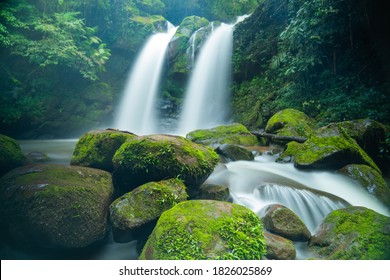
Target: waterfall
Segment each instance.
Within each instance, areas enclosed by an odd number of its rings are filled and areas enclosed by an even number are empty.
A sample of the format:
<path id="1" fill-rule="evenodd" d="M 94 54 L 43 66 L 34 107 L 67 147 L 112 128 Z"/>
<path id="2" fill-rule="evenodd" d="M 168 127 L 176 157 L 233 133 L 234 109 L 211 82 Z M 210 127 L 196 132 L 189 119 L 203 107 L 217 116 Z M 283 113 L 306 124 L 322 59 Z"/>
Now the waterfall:
<path id="1" fill-rule="evenodd" d="M 200 54 L 195 63 L 195 67 L 192 74 L 186 94 L 179 122 L 178 134 L 183 135 L 190 131 L 201 128 L 206 128 L 226 122 L 226 115 L 227 101 L 231 69 L 231 58 L 233 38 L 233 25 L 222 24 L 214 30 L 200 50 Z"/>
<path id="2" fill-rule="evenodd" d="M 167 48 L 170 41 L 177 29 L 168 23 L 168 32 L 164 33 L 158 33 L 151 36 L 146 43 L 138 57 L 130 73 L 120 105 L 114 126 L 119 129 L 130 131 L 137 134 L 147 134 L 156 133 L 157 127 L 157 119 L 155 107 L 156 100 L 159 87 L 161 73 Z"/>

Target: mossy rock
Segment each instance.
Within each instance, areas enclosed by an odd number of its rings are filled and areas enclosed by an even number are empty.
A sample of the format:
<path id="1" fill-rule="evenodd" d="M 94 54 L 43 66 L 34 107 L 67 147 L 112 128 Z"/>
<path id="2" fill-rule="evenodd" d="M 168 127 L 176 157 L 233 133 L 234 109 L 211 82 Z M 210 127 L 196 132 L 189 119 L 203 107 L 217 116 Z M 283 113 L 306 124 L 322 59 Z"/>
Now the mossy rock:
<path id="1" fill-rule="evenodd" d="M 254 160 L 254 154 L 250 151 L 241 146 L 229 144 L 223 144 L 215 149 L 216 152 L 222 156 L 228 161 L 236 161 L 243 160 L 250 161 Z"/>
<path id="2" fill-rule="evenodd" d="M 299 168 L 308 169 L 320 169 L 337 170 L 348 164 L 364 164 L 369 166 L 381 173 L 381 171 L 375 163 L 352 138 L 349 137 L 339 136 L 319 137 L 314 135 L 304 143 L 301 147 L 295 158 L 295 166 Z"/>
<path id="3" fill-rule="evenodd" d="M 124 142 L 135 137 L 135 135 L 130 133 L 113 130 L 94 130 L 96 131 L 91 131 L 85 134 L 78 140 L 71 161 L 71 165 L 83 166 L 105 170 L 111 172 L 113 169 L 112 159 L 115 153 Z"/>
<path id="4" fill-rule="evenodd" d="M 383 203 L 390 209 L 390 189 L 387 184 L 383 177 L 377 171 L 370 167 L 365 165 L 351 164 L 353 165 L 348 165 L 339 170 L 339 174 L 340 173 L 349 177 L 356 181 L 370 193 Z"/>
<path id="5" fill-rule="evenodd" d="M 113 189 L 111 174 L 105 171 L 91 168 L 41 164 L 20 167 L 11 171 L 0 179 L 0 212 L 2 231 L 6 233 L 11 240 L 20 245 L 50 248 L 79 248 L 87 246 L 103 238 L 106 234 L 108 227 L 108 208 L 112 200 Z"/>
<path id="6" fill-rule="evenodd" d="M 384 125 L 374 120 L 368 119 L 360 119 L 358 120 L 347 121 L 336 123 L 332 123 L 317 130 L 316 134 L 323 137 L 326 136 L 341 136 L 345 133 L 354 139 L 370 156 L 375 157 L 379 156 L 379 151 L 381 143 L 385 141 L 386 129 Z"/>
<path id="7" fill-rule="evenodd" d="M 313 235 L 309 245 L 318 255 L 325 259 L 348 260 L 390 260 L 390 218 L 374 211 L 363 207 L 349 207 L 344 209 L 335 210 L 328 215 L 318 229 L 315 235 Z"/>
<path id="8" fill-rule="evenodd" d="M 294 260 L 296 257 L 296 250 L 294 245 L 292 241 L 290 240 L 277 235 L 266 232 L 264 232 L 264 236 L 266 241 L 266 251 L 267 251 L 266 255 L 267 259 L 276 260 Z"/>
<path id="9" fill-rule="evenodd" d="M 268 121 L 265 130 L 267 133 L 271 133 L 283 136 L 305 137 L 306 138 L 310 137 L 310 135 L 314 133 L 315 123 L 313 119 L 308 116 L 304 113 L 294 109 L 287 109 L 280 111 L 271 117 Z"/>
<path id="10" fill-rule="evenodd" d="M 310 232 L 306 226 L 303 222 L 293 211 L 286 207 L 282 205 L 276 204 L 271 205 L 267 206 L 264 212 L 265 213 L 262 219 L 265 229 L 273 233 L 294 241 L 308 241 L 311 236 Z"/>
<path id="11" fill-rule="evenodd" d="M 211 200 L 216 200 L 221 201 L 232 202 L 232 197 L 230 196 L 230 192 L 228 187 L 227 186 L 211 184 L 206 184 L 205 182 L 200 188 L 200 192 L 196 199 Z"/>
<path id="12" fill-rule="evenodd" d="M 25 158 L 25 157 L 22 152 L 20 147 L 15 140 L 7 136 L 3 135 L 0 134 L 0 177 L 9 171 L 15 168 L 23 165 Z"/>
<path id="13" fill-rule="evenodd" d="M 135 231 L 148 223 L 158 219 L 164 211 L 168 210 L 178 203 L 187 199 L 187 195 L 185 187 L 182 181 L 178 179 L 171 179 L 158 182 L 153 182 L 147 183 L 120 197 L 113 202 L 110 206 L 110 217 L 115 239 L 115 233 L 117 232 L 121 234 L 125 232 Z"/>
<path id="14" fill-rule="evenodd" d="M 211 148 L 194 143 L 180 136 L 162 135 L 152 135 L 150 136 L 138 137 L 124 143 L 118 150 L 113 157 L 114 169 L 114 183 L 116 188 L 121 192 L 127 192 L 145 183 L 153 181 L 158 181 L 171 178 L 178 178 L 182 179 L 186 186 L 189 194 L 191 196 L 198 192 L 199 187 L 213 171 L 218 162 L 218 156 Z"/>
<path id="15" fill-rule="evenodd" d="M 278 162 L 286 163 L 290 162 L 294 162 L 294 159 L 295 157 L 299 152 L 302 147 L 302 143 L 298 143 L 298 142 L 293 141 L 286 144 L 285 148 L 280 155 L 276 160 Z"/>
<path id="16" fill-rule="evenodd" d="M 171 209 L 163 213 L 142 251 L 140 258 L 144 260 L 149 259 L 159 260 L 166 259 L 191 260 L 212 259 L 239 259 L 243 260 L 254 259 L 259 260 L 265 255 L 265 240 L 263 234 L 261 221 L 251 210 L 239 205 L 225 202 L 206 200 L 194 200 L 180 203 Z"/>
<path id="17" fill-rule="evenodd" d="M 44 163 L 50 161 L 50 159 L 46 153 L 41 152 L 37 151 L 33 151 L 33 152 L 28 153 L 26 157 L 26 162 L 29 164 L 40 163 Z"/>
<path id="18" fill-rule="evenodd" d="M 218 126 L 210 129 L 206 129 L 196 130 L 188 133 L 186 137 L 192 141 L 198 143 L 215 147 L 219 145 L 226 144 L 232 144 L 246 146 L 254 146 L 258 144 L 257 137 L 250 133 L 250 132 L 246 127 L 241 124 L 237 123 L 231 124 Z"/>

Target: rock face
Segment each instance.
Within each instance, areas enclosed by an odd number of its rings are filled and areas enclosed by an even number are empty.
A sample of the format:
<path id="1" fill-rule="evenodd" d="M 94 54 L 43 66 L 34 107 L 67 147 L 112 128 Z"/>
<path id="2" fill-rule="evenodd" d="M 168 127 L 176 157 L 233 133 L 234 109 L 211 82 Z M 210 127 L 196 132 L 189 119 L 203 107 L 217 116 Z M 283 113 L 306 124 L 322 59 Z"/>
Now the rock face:
<path id="1" fill-rule="evenodd" d="M 368 119 L 361 119 L 359 120 L 346 121 L 338 123 L 332 123 L 317 130 L 315 134 L 322 136 L 342 136 L 345 132 L 351 137 L 372 157 L 378 156 L 381 142 L 385 141 L 385 137 L 386 129 L 384 125 L 376 121 Z"/>
<path id="2" fill-rule="evenodd" d="M 294 109 L 286 109 L 277 113 L 271 117 L 267 123 L 265 130 L 266 132 L 276 134 L 282 136 L 291 136 L 308 137 L 314 132 L 314 128 L 315 124 L 313 119 L 312 119 L 302 112 Z"/>
<path id="3" fill-rule="evenodd" d="M 252 152 L 240 146 L 236 145 L 229 144 L 225 144 L 218 147 L 215 149 L 217 153 L 224 157 L 227 161 L 232 161 L 245 160 L 249 161 L 254 160 L 254 156 Z"/>
<path id="4" fill-rule="evenodd" d="M 266 232 L 264 232 L 264 236 L 266 241 L 267 246 L 266 247 L 266 255 L 267 259 L 286 260 L 294 260 L 296 256 L 296 250 L 292 241 L 283 237 Z"/>
<path id="5" fill-rule="evenodd" d="M 112 159 L 115 153 L 124 142 L 135 137 L 134 134 L 119 131 L 109 130 L 97 130 L 95 131 L 90 131 L 82 136 L 77 143 L 71 161 L 71 165 L 83 166 L 105 170 L 111 172 L 113 169 Z"/>
<path id="6" fill-rule="evenodd" d="M 7 136 L 3 135 L 0 134 L 0 177 L 9 171 L 17 167 L 22 166 L 25 159 L 25 157 L 22 152 L 19 146 L 14 139 L 11 138 Z"/>
<path id="7" fill-rule="evenodd" d="M 308 241 L 311 236 L 310 232 L 300 218 L 292 211 L 284 206 L 276 204 L 274 204 L 266 207 L 264 216 L 262 219 L 265 228 L 272 233 L 276 234 L 294 241 Z"/>
<path id="8" fill-rule="evenodd" d="M 381 172 L 378 167 L 374 162 L 360 147 L 356 142 L 356 141 L 346 135 L 347 136 L 337 136 L 321 137 L 313 136 L 304 143 L 303 144 L 296 155 L 295 160 L 295 166 L 299 168 L 314 169 L 324 169 L 337 170 L 348 164 L 364 164 L 369 166 L 380 172 Z"/>
<path id="9" fill-rule="evenodd" d="M 339 173 L 343 174 L 351 178 L 356 181 L 362 186 L 371 194 L 377 198 L 380 201 L 390 208 L 390 189 L 381 175 L 375 170 L 369 166 L 363 165 L 351 164 L 353 165 L 348 165 L 339 170 Z"/>
<path id="10" fill-rule="evenodd" d="M 363 207 L 348 207 L 348 208 L 336 210 L 330 213 L 325 219 L 311 240 L 310 245 L 313 250 L 325 259 L 338 259 L 361 260 L 365 259 L 374 260 L 382 259 L 386 260 L 390 259 L 390 218 Z"/>
<path id="11" fill-rule="evenodd" d="M 112 199 L 113 190 L 111 174 L 104 171 L 90 168 L 40 164 L 21 167 L 13 170 L 0 179 L 0 199 L 1 225 L 2 229 L 15 243 L 48 248 L 79 248 L 89 245 L 105 236 L 108 226 L 108 208 Z"/>
<path id="12" fill-rule="evenodd" d="M 178 203 L 187 199 L 187 195 L 184 184 L 178 179 L 171 179 L 163 181 L 147 183 L 120 197 L 113 202 L 110 207 L 110 218 L 115 238 L 115 232 L 132 231 L 136 230 L 146 224 L 159 218 L 163 212 L 171 208 Z"/>
<path id="13" fill-rule="evenodd" d="M 116 188 L 123 192 L 127 192 L 147 182 L 156 181 L 172 178 L 178 178 L 182 179 L 188 189 L 188 194 L 191 196 L 197 193 L 199 187 L 207 178 L 211 174 L 218 162 L 218 156 L 211 148 L 193 143 L 183 137 L 166 135 L 151 135 L 153 136 L 138 137 L 128 141 L 122 145 L 113 157 L 114 169 L 114 183 Z"/>
<path id="14" fill-rule="evenodd" d="M 262 225 L 260 220 L 255 214 L 245 207 L 235 204 L 225 202 L 204 200 L 195 200 L 180 203 L 171 209 L 163 213 L 142 251 L 139 259 L 175 259 L 186 260 L 191 259 L 195 260 L 208 259 L 261 259 L 265 253 L 265 242 L 262 230 Z"/>
<path id="15" fill-rule="evenodd" d="M 232 201 L 232 197 L 230 195 L 229 188 L 226 186 L 212 184 L 208 184 L 204 183 L 200 188 L 200 193 L 197 199 L 217 200 L 222 201 L 226 201 L 230 202 Z"/>
<path id="16" fill-rule="evenodd" d="M 232 144 L 246 146 L 252 146 L 258 144 L 257 138 L 252 134 L 249 131 L 246 127 L 241 124 L 233 123 L 234 124 L 218 126 L 211 129 L 204 129 L 198 130 L 188 133 L 186 137 L 192 141 L 196 143 L 213 146 L 217 146 L 223 144 Z"/>

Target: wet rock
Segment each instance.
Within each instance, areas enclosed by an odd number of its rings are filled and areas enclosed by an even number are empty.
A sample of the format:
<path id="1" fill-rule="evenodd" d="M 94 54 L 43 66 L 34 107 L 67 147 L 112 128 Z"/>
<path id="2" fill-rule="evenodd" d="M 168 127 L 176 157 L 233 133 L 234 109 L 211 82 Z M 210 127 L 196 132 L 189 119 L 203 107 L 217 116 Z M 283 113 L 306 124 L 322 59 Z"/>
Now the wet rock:
<path id="1" fill-rule="evenodd" d="M 317 231 L 312 237 L 309 244 L 314 251 L 320 256 L 325 259 L 348 260 L 386 260 L 390 259 L 390 218 L 374 211 L 363 207 L 348 207 L 348 208 L 336 210 L 330 213 L 319 227 Z"/>
<path id="2" fill-rule="evenodd" d="M 50 159 L 47 154 L 46 154 L 42 152 L 35 151 L 27 154 L 26 158 L 27 162 L 32 164 L 33 163 L 41 163 L 48 162 Z"/>
<path id="3" fill-rule="evenodd" d="M 187 139 L 178 136 L 162 135 L 152 135 L 135 138 L 124 143 L 118 150 L 113 157 L 114 171 L 114 185 L 120 192 L 125 193 L 130 191 L 136 187 L 148 182 L 157 181 L 172 178 L 181 178 L 186 185 L 189 196 L 195 196 L 199 191 L 199 187 L 207 178 L 211 174 L 218 162 L 218 156 L 211 148 L 193 143 Z"/>
<path id="4" fill-rule="evenodd" d="M 186 260 L 217 259 L 240 259 L 244 260 L 251 259 L 261 259 L 265 253 L 265 242 L 263 234 L 261 221 L 251 210 L 239 205 L 225 202 L 206 200 L 194 200 L 180 203 L 171 209 L 163 213 L 142 251 L 140 259 L 144 260 L 149 259 L 171 259 Z"/>
<path id="5" fill-rule="evenodd" d="M 266 241 L 266 255 L 267 259 L 286 260 L 294 260 L 296 256 L 296 250 L 292 241 L 283 237 L 266 232 L 264 232 L 264 236 Z"/>
<path id="6" fill-rule="evenodd" d="M 198 197 L 196 198 L 199 199 L 214 200 L 232 202 L 232 198 L 230 195 L 229 188 L 226 186 L 211 184 L 203 184 L 200 188 L 200 192 Z"/>
<path id="7" fill-rule="evenodd" d="M 254 160 L 254 156 L 252 152 L 248 150 L 243 147 L 236 145 L 229 144 L 225 144 L 216 148 L 215 151 L 229 161 L 247 160 L 248 161 Z"/>
<path id="8" fill-rule="evenodd" d="M 310 232 L 306 226 L 302 221 L 293 211 L 282 205 L 274 204 L 266 207 L 262 221 L 265 228 L 272 233 L 276 234 L 294 241 L 308 241 L 311 236 Z"/>
<path id="9" fill-rule="evenodd" d="M 315 123 L 313 119 L 312 119 L 302 112 L 294 109 L 286 109 L 277 113 L 271 117 L 267 123 L 265 130 L 267 133 L 271 133 L 276 134 L 281 136 L 308 137 L 314 132 Z"/>
<path id="10" fill-rule="evenodd" d="M 126 141 L 135 137 L 135 135 L 130 133 L 113 130 L 94 130 L 96 131 L 91 131 L 85 134 L 78 140 L 71 161 L 71 165 L 82 166 L 105 170 L 111 172 L 113 168 L 112 158 L 121 145 Z"/>
<path id="11" fill-rule="evenodd" d="M 23 165 L 25 158 L 25 157 L 22 152 L 19 145 L 17 144 L 15 140 L 7 136 L 3 135 L 0 134 L 0 177 L 9 171 L 15 168 Z"/>
<path id="12" fill-rule="evenodd" d="M 193 142 L 211 146 L 215 147 L 219 145 L 226 144 L 232 144 L 246 146 L 255 146 L 258 142 L 257 138 L 252 134 L 249 131 L 246 127 L 241 124 L 233 123 L 234 124 L 224 125 L 219 126 L 209 129 L 204 129 L 198 130 L 188 133 L 186 137 Z"/>
<path id="13" fill-rule="evenodd" d="M 337 136 L 321 137 L 313 136 L 304 143 L 302 145 L 295 157 L 295 166 L 299 168 L 308 169 L 322 169 L 337 170 L 348 164 L 365 164 L 375 169 L 376 171 L 381 172 L 375 163 L 361 148 L 356 142 L 356 141 L 346 135 L 342 136 Z"/>
<path id="14" fill-rule="evenodd" d="M 157 220 L 163 212 L 171 208 L 178 203 L 187 199 L 187 195 L 184 184 L 178 179 L 172 179 L 163 181 L 147 183 L 120 197 L 113 202 L 110 207 L 110 217 L 115 240 L 117 235 L 125 235 L 132 232 L 136 236 L 141 236 L 147 239 L 148 234 L 140 229 L 149 223 Z"/>
<path id="15" fill-rule="evenodd" d="M 370 167 L 365 165 L 351 164 L 353 165 L 348 165 L 337 171 L 342 174 L 347 176 L 356 181 L 370 193 L 380 201 L 390 208 L 390 189 L 382 176 L 377 171 Z"/>
<path id="16" fill-rule="evenodd" d="M 290 142 L 285 146 L 285 148 L 280 155 L 276 160 L 278 162 L 285 163 L 294 162 L 294 159 L 295 157 L 299 152 L 302 146 L 302 144 L 294 141 Z"/>
<path id="17" fill-rule="evenodd" d="M 0 179 L 0 222 L 2 230 L 10 240 L 20 245 L 50 248 L 79 248 L 87 246 L 103 238 L 108 230 L 108 208 L 112 199 L 113 190 L 111 174 L 105 171 L 83 167 L 78 167 L 55 165 L 37 164 L 17 168 L 8 173 Z"/>

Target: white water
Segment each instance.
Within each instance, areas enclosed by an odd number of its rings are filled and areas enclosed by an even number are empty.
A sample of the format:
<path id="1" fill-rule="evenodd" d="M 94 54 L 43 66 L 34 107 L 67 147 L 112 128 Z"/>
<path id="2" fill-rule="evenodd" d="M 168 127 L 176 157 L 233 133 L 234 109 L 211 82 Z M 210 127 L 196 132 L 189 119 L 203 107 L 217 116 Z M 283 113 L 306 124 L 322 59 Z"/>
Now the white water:
<path id="1" fill-rule="evenodd" d="M 168 24 L 168 33 L 158 33 L 151 36 L 146 43 L 141 52 L 129 76 L 122 101 L 121 101 L 114 126 L 119 129 L 130 131 L 137 134 L 147 134 L 156 133 L 158 128 L 157 121 L 157 116 L 155 106 L 159 88 L 161 73 L 163 66 L 167 48 L 170 41 L 177 29 Z"/>
<path id="2" fill-rule="evenodd" d="M 304 222 L 313 234 L 322 221 L 325 216 L 335 209 L 343 208 L 349 205 L 358 206 L 363 206 L 385 215 L 390 216 L 389 209 L 371 195 L 363 188 L 347 177 L 339 174 L 327 172 L 307 172 L 298 170 L 291 164 L 274 163 L 275 157 L 260 156 L 253 162 L 245 161 L 229 162 L 225 168 L 216 169 L 207 181 L 208 183 L 228 185 L 234 202 L 245 206 L 249 208 L 260 216 L 263 214 L 264 207 L 270 204 L 281 204 L 293 210 Z"/>
<path id="3" fill-rule="evenodd" d="M 227 104 L 228 90 L 230 82 L 232 45 L 233 39 L 233 25 L 223 24 L 215 29 L 201 48 L 199 56 L 196 60 L 194 70 L 192 74 L 186 94 L 180 118 L 178 130 L 178 134 L 183 135 L 190 131 L 201 128 L 208 128 L 225 122 L 227 111 Z"/>

